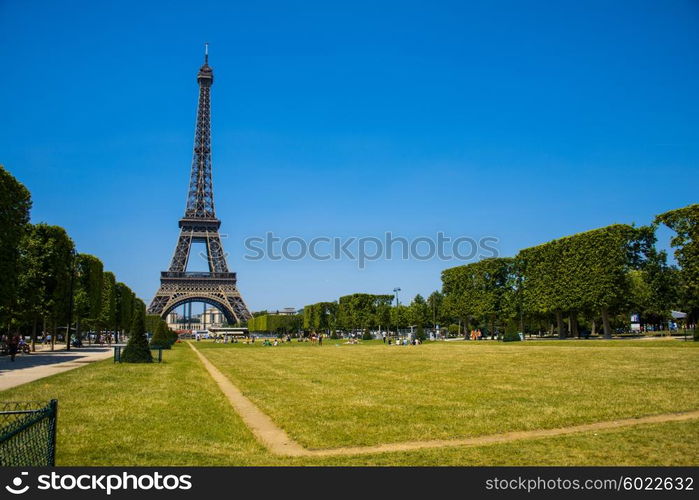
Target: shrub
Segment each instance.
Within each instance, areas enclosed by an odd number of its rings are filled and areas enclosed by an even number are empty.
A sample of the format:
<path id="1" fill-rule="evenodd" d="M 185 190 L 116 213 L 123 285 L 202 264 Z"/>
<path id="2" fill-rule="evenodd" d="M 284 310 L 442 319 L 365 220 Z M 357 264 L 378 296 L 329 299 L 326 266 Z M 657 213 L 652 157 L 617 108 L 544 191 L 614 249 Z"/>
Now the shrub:
<path id="1" fill-rule="evenodd" d="M 170 342 L 172 344 L 176 343 L 179 339 L 179 337 L 177 333 L 173 330 L 168 328 L 167 331 L 167 335 Z"/>
<path id="2" fill-rule="evenodd" d="M 506 332 L 502 337 L 503 342 L 521 341 L 521 339 L 519 333 L 515 332 Z"/>
<path id="3" fill-rule="evenodd" d="M 370 331 L 367 329 L 368 330 L 364 330 L 364 332 L 362 336 L 362 340 L 372 340 L 373 338 L 373 337 Z"/>
<path id="4" fill-rule="evenodd" d="M 418 326 L 416 332 L 416 338 L 421 342 L 423 342 L 427 340 L 427 336 L 426 334 L 423 326 Z"/>
<path id="5" fill-rule="evenodd" d="M 165 322 L 161 320 L 158 324 L 155 330 L 155 333 L 152 338 L 150 344 L 151 347 L 158 347 L 164 349 L 170 349 L 172 344 L 171 339 L 167 332 L 169 330 Z"/>
<path id="6" fill-rule="evenodd" d="M 152 356 L 149 347 L 145 327 L 145 310 L 138 306 L 134 312 L 131 328 L 131 334 L 127 344 L 121 356 L 121 362 L 140 363 L 148 363 L 152 362 Z"/>

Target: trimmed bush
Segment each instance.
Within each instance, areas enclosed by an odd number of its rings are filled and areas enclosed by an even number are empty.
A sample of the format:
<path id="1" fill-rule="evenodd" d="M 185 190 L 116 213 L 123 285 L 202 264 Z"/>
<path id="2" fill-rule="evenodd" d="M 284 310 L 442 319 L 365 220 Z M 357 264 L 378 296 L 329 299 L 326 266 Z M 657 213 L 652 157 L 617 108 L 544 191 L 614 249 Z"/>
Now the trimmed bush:
<path id="1" fill-rule="evenodd" d="M 171 345 L 177 342 L 179 338 L 178 334 L 174 331 L 173 330 L 168 328 L 167 331 L 167 335 Z"/>
<path id="2" fill-rule="evenodd" d="M 138 363 L 148 363 L 152 362 L 152 356 L 149 347 L 145 327 L 145 304 L 141 303 L 135 309 L 131 327 L 131 334 L 124 350 L 121 355 L 121 362 Z"/>
<path id="3" fill-rule="evenodd" d="M 161 320 L 157 325 L 155 333 L 152 338 L 150 344 L 151 347 L 158 347 L 164 349 L 170 349 L 172 344 L 170 337 L 168 334 L 168 328 L 164 321 Z"/>
<path id="4" fill-rule="evenodd" d="M 502 337 L 502 341 L 505 342 L 521 341 L 521 339 L 519 333 L 513 332 L 506 332 Z"/>

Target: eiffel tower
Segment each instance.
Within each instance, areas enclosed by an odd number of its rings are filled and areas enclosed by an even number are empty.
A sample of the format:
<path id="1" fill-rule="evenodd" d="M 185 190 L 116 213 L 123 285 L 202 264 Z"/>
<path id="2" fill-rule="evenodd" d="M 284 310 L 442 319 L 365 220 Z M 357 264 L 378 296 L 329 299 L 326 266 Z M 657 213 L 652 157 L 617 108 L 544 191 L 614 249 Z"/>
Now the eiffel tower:
<path id="1" fill-rule="evenodd" d="M 190 184 L 184 217 L 179 220 L 180 234 L 169 269 L 161 273 L 161 284 L 148 309 L 149 314 L 157 314 L 164 318 L 177 307 L 186 303 L 203 302 L 218 308 L 230 324 L 249 319 L 251 315 L 236 286 L 236 273 L 229 271 L 219 233 L 220 221 L 215 214 L 213 196 L 210 109 L 210 95 L 213 82 L 213 70 L 208 64 L 208 48 L 207 44 L 203 64 L 198 73 L 199 96 Z M 209 272 L 186 272 L 193 243 L 205 243 Z"/>

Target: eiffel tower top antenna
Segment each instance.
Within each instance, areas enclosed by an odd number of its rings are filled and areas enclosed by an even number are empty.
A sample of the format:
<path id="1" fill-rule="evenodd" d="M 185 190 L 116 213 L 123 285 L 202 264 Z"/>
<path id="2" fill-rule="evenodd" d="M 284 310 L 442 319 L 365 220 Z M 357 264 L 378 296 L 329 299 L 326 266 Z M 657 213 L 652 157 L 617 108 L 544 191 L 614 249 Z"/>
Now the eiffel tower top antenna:
<path id="1" fill-rule="evenodd" d="M 211 142 L 211 88 L 214 80 L 213 69 L 208 64 L 208 41 L 205 45 L 204 64 L 200 67 L 197 77 L 199 88 L 199 93 L 190 181 L 184 219 L 203 219 L 216 220 L 213 195 Z"/>

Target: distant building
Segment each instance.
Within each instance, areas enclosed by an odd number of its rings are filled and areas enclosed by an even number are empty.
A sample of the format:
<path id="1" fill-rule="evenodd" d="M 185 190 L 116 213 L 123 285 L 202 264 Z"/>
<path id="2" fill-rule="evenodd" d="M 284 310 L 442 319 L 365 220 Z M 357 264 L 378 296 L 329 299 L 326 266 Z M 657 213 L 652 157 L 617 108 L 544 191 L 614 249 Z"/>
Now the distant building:
<path id="1" fill-rule="evenodd" d="M 200 325 L 203 327 L 217 327 L 226 324 L 225 318 L 222 312 L 214 307 L 206 309 L 200 318 Z"/>
<path id="2" fill-rule="evenodd" d="M 167 315 L 166 322 L 171 329 L 206 329 L 209 327 L 219 327 L 226 324 L 225 315 L 215 307 L 205 309 L 204 313 L 192 315 L 191 319 L 187 319 L 184 315 L 172 312 Z"/>
<path id="3" fill-rule="evenodd" d="M 167 315 L 166 320 L 168 327 L 172 329 L 177 329 L 181 327 L 182 319 L 181 315 L 180 315 L 174 311 Z"/>
<path id="4" fill-rule="evenodd" d="M 293 315 L 297 314 L 297 310 L 295 308 L 291 307 L 287 307 L 282 309 L 275 312 L 271 312 L 268 314 L 285 315 Z"/>

